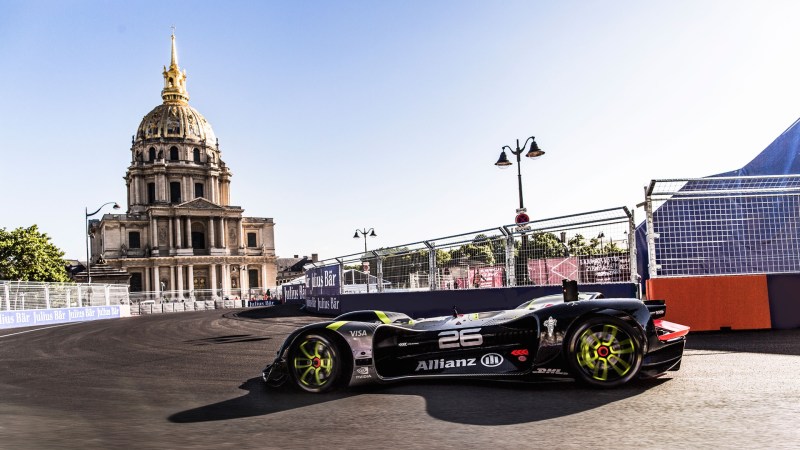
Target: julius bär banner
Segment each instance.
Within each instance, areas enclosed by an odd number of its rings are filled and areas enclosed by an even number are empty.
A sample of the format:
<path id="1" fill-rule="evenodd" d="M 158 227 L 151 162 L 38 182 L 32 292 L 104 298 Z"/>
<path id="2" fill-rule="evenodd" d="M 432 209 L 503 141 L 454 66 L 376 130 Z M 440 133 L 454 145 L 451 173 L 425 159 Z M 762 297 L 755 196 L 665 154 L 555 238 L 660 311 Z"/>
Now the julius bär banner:
<path id="1" fill-rule="evenodd" d="M 340 311 L 339 299 L 341 282 L 340 277 L 340 265 L 339 264 L 310 269 L 306 273 L 306 281 L 305 300 L 306 308 L 313 311 L 324 313 L 338 314 Z"/>

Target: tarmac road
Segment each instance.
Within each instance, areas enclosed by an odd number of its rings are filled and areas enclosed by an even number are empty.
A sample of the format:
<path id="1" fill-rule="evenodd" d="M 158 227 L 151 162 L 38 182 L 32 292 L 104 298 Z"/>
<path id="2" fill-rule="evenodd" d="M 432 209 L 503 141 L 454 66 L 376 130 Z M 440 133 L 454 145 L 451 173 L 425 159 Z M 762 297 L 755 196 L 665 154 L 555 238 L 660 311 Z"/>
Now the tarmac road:
<path id="1" fill-rule="evenodd" d="M 299 314 L 292 306 L 270 308 L 179 313 L 90 322 L 43 328 L 0 330 L 0 449 L 38 449 L 293 448 L 326 447 L 363 449 L 378 448 L 618 448 L 634 446 L 648 448 L 798 448 L 800 440 L 800 330 L 691 334 L 681 370 L 659 379 L 603 392 L 569 383 L 525 384 L 457 381 L 412 383 L 318 395 L 264 387 L 257 376 L 285 337 L 294 328 L 319 319 Z"/>

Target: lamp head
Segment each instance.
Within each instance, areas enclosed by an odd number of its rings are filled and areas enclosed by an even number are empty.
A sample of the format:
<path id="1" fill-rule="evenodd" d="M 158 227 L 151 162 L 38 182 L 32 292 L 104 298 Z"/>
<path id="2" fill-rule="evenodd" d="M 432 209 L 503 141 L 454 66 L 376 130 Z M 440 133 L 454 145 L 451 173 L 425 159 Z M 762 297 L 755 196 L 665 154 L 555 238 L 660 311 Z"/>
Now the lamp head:
<path id="1" fill-rule="evenodd" d="M 371 234 L 368 236 L 373 237 L 377 237 L 376 233 L 375 232 L 373 228 L 371 231 Z"/>
<path id="2" fill-rule="evenodd" d="M 531 158 L 537 158 L 545 154 L 545 152 L 541 150 L 535 140 L 536 139 L 532 139 L 532 141 L 529 152 L 525 155 L 526 157 Z"/>
<path id="3" fill-rule="evenodd" d="M 120 207 L 118 203 L 114 203 L 113 208 L 114 209 L 120 209 Z"/>
<path id="4" fill-rule="evenodd" d="M 354 234 L 353 238 L 357 239 L 359 238 L 359 234 L 357 229 L 356 232 Z"/>
<path id="5" fill-rule="evenodd" d="M 508 159 L 505 150 L 502 150 L 501 154 L 498 160 L 495 164 L 497 166 L 501 168 L 502 169 L 506 168 L 512 165 L 512 164 Z"/>

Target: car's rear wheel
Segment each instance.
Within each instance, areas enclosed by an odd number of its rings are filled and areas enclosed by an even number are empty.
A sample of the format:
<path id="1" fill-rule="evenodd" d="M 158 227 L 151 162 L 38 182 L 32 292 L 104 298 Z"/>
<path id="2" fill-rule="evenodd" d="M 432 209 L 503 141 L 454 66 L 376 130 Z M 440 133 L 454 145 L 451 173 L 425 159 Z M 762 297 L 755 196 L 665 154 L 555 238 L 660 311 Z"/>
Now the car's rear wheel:
<path id="1" fill-rule="evenodd" d="M 618 318 L 609 316 L 600 316 L 591 318 L 583 322 L 572 331 L 567 342 L 567 355 L 571 370 L 579 381 L 598 387 L 614 387 L 622 385 L 635 377 L 638 373 L 641 367 L 643 356 L 642 346 L 635 331 L 630 325 Z"/>
<path id="2" fill-rule="evenodd" d="M 293 342 L 288 352 L 288 366 L 291 377 L 297 387 L 308 392 L 319 393 L 329 391 L 339 385 L 342 368 L 342 359 L 337 346 L 329 337 L 320 333 L 309 333 L 300 336 Z"/>

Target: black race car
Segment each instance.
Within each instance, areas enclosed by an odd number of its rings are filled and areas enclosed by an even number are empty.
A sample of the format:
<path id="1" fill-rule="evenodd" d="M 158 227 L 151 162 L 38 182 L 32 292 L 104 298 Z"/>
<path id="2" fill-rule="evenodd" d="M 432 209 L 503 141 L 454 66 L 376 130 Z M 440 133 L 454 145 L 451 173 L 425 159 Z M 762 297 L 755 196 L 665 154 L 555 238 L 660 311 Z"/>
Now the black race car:
<path id="1" fill-rule="evenodd" d="M 643 301 L 636 299 L 604 299 L 598 294 L 580 294 L 577 301 L 566 301 L 560 296 L 543 297 L 526 302 L 512 310 L 465 314 L 454 313 L 450 316 L 415 320 L 402 313 L 375 311 L 357 311 L 344 314 L 332 320 L 308 325 L 291 333 L 279 350 L 276 359 L 263 370 L 262 378 L 268 385 L 277 386 L 289 381 L 304 391 L 319 393 L 339 387 L 390 382 L 403 379 L 458 377 L 530 380 L 555 377 L 572 378 L 596 387 L 616 387 L 636 378 L 656 377 L 667 371 L 679 369 L 689 327 L 661 320 L 667 310 L 663 300 Z"/>

